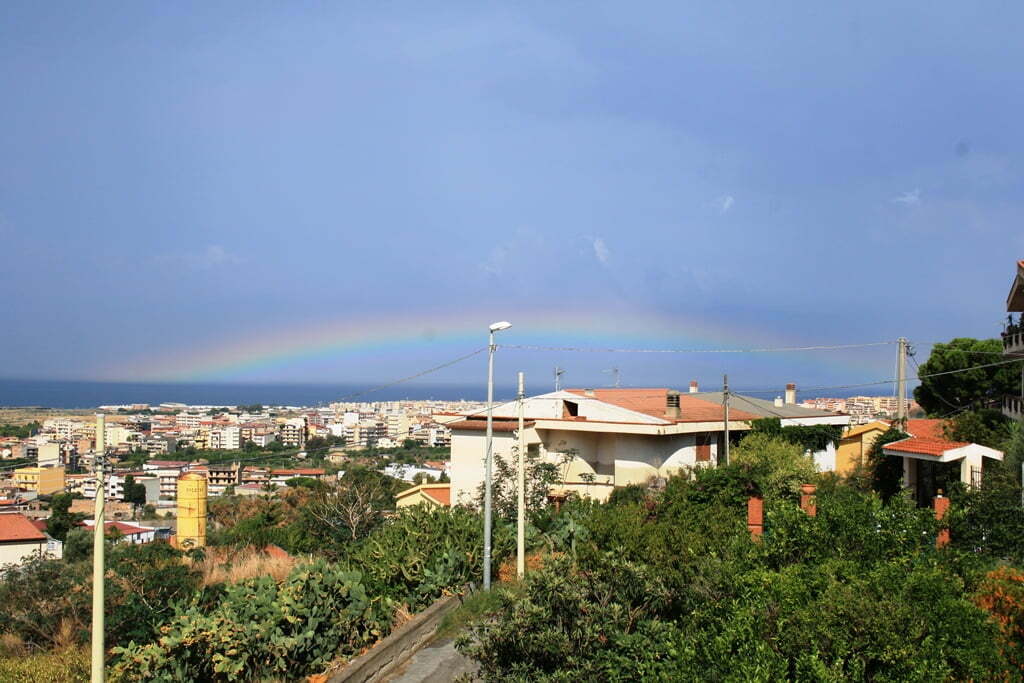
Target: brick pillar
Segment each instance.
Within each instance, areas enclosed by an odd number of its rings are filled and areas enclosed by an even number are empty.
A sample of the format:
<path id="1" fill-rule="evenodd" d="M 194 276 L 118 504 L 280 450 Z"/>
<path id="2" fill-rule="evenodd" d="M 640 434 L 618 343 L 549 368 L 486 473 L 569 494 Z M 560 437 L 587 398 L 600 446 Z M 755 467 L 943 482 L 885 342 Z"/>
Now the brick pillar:
<path id="1" fill-rule="evenodd" d="M 801 484 L 801 491 L 800 508 L 810 516 L 816 516 L 816 499 L 815 495 L 816 491 L 816 485 L 812 484 Z"/>
<path id="2" fill-rule="evenodd" d="M 747 511 L 748 525 L 749 531 L 753 540 L 759 541 L 763 533 L 763 498 L 754 496 L 748 499 Z"/>
<path id="3" fill-rule="evenodd" d="M 949 498 L 943 497 L 940 490 L 939 495 L 933 498 L 933 507 L 936 519 L 940 521 L 944 519 L 949 506 Z M 936 541 L 936 547 L 941 548 L 947 545 L 950 541 L 950 533 L 948 528 L 943 528 L 938 533 Z"/>

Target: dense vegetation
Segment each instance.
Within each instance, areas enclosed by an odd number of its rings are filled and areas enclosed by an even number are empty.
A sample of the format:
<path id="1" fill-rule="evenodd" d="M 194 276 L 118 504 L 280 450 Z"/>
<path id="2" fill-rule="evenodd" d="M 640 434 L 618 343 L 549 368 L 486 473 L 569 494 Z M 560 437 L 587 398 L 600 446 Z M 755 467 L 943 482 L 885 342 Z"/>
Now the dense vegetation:
<path id="1" fill-rule="evenodd" d="M 934 544 L 940 527 L 931 510 L 917 508 L 903 495 L 882 496 L 866 487 L 864 477 L 844 481 L 808 472 L 802 446 L 763 431 L 747 438 L 734 451 L 733 465 L 670 479 L 663 492 L 636 487 L 619 490 L 607 504 L 574 501 L 556 515 L 547 510 L 534 520 L 554 550 L 522 584 L 498 589 L 498 603 L 480 617 L 458 645 L 479 661 L 484 679 L 503 681 L 636 680 L 1019 680 L 1024 622 L 1024 575 L 1012 566 L 1024 563 L 1024 521 L 1018 483 L 1000 469 L 990 471 L 979 491 L 956 490 L 948 522 L 953 543 L 940 551 Z M 756 543 L 746 529 L 746 498 L 754 492 L 765 496 L 765 535 Z M 817 516 L 808 516 L 797 505 L 796 485 L 818 480 Z"/>

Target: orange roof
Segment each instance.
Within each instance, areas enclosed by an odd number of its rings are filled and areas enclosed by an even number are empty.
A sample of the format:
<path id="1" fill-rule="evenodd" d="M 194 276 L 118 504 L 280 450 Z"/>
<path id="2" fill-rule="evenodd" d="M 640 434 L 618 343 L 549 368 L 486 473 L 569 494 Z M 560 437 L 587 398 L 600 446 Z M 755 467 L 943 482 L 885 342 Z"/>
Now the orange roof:
<path id="1" fill-rule="evenodd" d="M 450 423 L 446 426 L 450 429 L 455 430 L 462 430 L 466 429 L 475 430 L 486 430 L 486 418 L 474 417 L 472 418 Z M 492 431 L 497 432 L 510 432 L 515 431 L 518 427 L 518 420 L 494 418 L 492 424 Z M 524 427 L 528 428 L 533 426 L 536 423 L 532 421 L 524 421 Z"/>
<path id="2" fill-rule="evenodd" d="M 907 432 L 914 437 L 921 437 L 935 439 L 944 439 L 944 433 L 943 428 L 944 424 L 944 420 L 938 419 L 907 419 Z"/>
<path id="3" fill-rule="evenodd" d="M 680 417 L 674 419 L 665 417 L 668 388 L 653 389 L 593 389 L 589 394 L 583 389 L 570 389 L 566 391 L 585 397 L 593 397 L 600 401 L 671 422 L 705 422 L 720 421 L 724 418 L 723 407 L 719 404 L 684 393 L 680 393 Z M 760 416 L 731 407 L 729 419 L 741 421 L 758 419 Z"/>
<path id="4" fill-rule="evenodd" d="M 38 530 L 28 518 L 19 513 L 5 513 L 0 515 L 0 542 L 37 541 L 41 542 L 46 540 L 46 536 Z"/>
<path id="5" fill-rule="evenodd" d="M 937 456 L 941 456 L 947 451 L 969 445 L 967 442 L 954 442 L 943 439 L 924 437 L 913 437 L 899 441 L 885 444 L 884 449 L 893 451 Z"/>
<path id="6" fill-rule="evenodd" d="M 450 487 L 446 487 L 444 488 L 427 488 L 422 490 L 423 494 L 435 500 L 440 504 L 444 506 L 450 506 L 450 498 L 451 494 Z"/>

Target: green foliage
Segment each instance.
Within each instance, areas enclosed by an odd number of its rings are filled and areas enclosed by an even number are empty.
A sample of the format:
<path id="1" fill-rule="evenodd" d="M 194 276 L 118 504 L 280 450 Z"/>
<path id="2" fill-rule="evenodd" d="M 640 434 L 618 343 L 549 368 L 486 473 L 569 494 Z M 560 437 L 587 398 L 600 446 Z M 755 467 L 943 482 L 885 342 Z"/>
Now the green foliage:
<path id="1" fill-rule="evenodd" d="M 183 554 L 164 541 L 145 544 L 118 543 L 114 545 L 108 557 L 107 588 L 106 596 L 108 615 L 106 626 L 107 639 L 109 643 L 142 642 L 156 637 L 159 627 L 171 614 L 176 601 L 191 600 L 200 584 L 199 574 L 182 561 Z"/>
<path id="2" fill-rule="evenodd" d="M 961 412 L 947 421 L 944 430 L 944 436 L 950 440 L 963 442 L 974 443 L 997 449 L 1001 449 L 1011 435 L 1010 426 L 1013 422 L 998 410 L 986 408 Z"/>
<path id="3" fill-rule="evenodd" d="M 68 533 L 77 526 L 80 521 L 84 519 L 85 515 L 69 512 L 73 499 L 72 494 L 60 493 L 53 496 L 50 503 L 50 516 L 47 521 L 47 533 L 54 538 L 63 542 L 67 539 Z"/>
<path id="4" fill-rule="evenodd" d="M 553 486 L 564 480 L 559 467 L 574 458 L 572 453 L 566 454 L 562 463 L 552 463 L 543 458 L 538 451 L 527 450 L 525 462 L 525 502 L 528 512 L 536 512 L 547 505 L 549 492 Z M 515 519 L 518 507 L 517 487 L 518 475 L 518 454 L 506 460 L 501 454 L 493 453 L 492 508 L 494 515 L 509 519 Z M 476 503 L 478 507 L 482 507 L 484 498 L 484 485 L 482 481 L 477 490 Z"/>
<path id="5" fill-rule="evenodd" d="M 66 644 L 65 639 L 84 640 L 90 619 L 91 592 L 89 588 L 89 567 L 83 564 L 68 565 L 61 561 L 43 558 L 37 555 L 18 565 L 8 565 L 2 569 L 2 580 L 0 584 L 0 633 L 13 636 L 30 647 L 47 648 Z"/>
<path id="6" fill-rule="evenodd" d="M 63 557 L 66 562 L 73 563 L 89 559 L 92 557 L 93 543 L 93 532 L 85 528 L 77 527 L 68 532 L 63 549 Z"/>
<path id="7" fill-rule="evenodd" d="M 182 609 L 164 626 L 159 640 L 142 646 L 133 642 L 113 649 L 118 660 L 110 672 L 112 681 L 257 680 L 273 677 L 292 680 L 303 675 L 322 671 L 336 654 L 352 654 L 375 641 L 388 627 L 390 615 L 367 594 L 359 573 L 319 561 L 296 568 L 280 586 L 271 577 L 262 577 L 227 586 L 211 611 L 194 605 Z"/>
<path id="8" fill-rule="evenodd" d="M 1019 564 L 1024 563 L 1024 510 L 1021 506 L 1021 487 L 1012 473 L 1001 467 L 993 467 L 985 471 L 980 488 L 970 490 L 954 489 L 951 494 L 952 503 L 949 521 L 952 545 L 967 551 L 980 552 Z"/>
<path id="9" fill-rule="evenodd" d="M 872 445 L 867 457 L 868 466 L 871 471 L 872 489 L 881 495 L 884 500 L 888 500 L 902 490 L 903 466 L 901 457 L 886 456 L 883 452 L 883 447 L 887 444 L 907 438 L 907 434 L 896 428 L 891 428 L 879 436 Z"/>
<path id="10" fill-rule="evenodd" d="M 958 554 L 934 549 L 936 522 L 929 510 L 919 510 L 899 495 L 886 505 L 879 497 L 835 484 L 819 496 L 817 517 L 810 517 L 789 501 L 770 502 L 766 533 L 760 544 L 751 542 L 742 516 L 721 482 L 744 477 L 740 467 L 706 483 L 674 477 L 660 497 L 639 502 L 566 507 L 590 533 L 577 551 L 546 561 L 542 570 L 530 573 L 518 594 L 499 594 L 500 602 L 481 614 L 458 646 L 480 662 L 482 678 L 495 681 L 648 680 L 988 680 L 1005 676 L 1008 668 L 1000 653 L 995 624 L 972 601 L 960 571 L 967 567 Z"/>
<path id="11" fill-rule="evenodd" d="M 804 426 L 794 425 L 782 427 L 780 418 L 762 418 L 751 422 L 751 431 L 746 434 L 766 434 L 780 438 L 800 446 L 805 451 L 815 452 L 823 450 L 830 444 L 838 444 L 844 428 L 840 425 L 812 425 Z"/>
<path id="12" fill-rule="evenodd" d="M 1017 479 L 1019 484 L 1021 480 L 1022 468 L 1024 464 L 1024 422 L 1018 421 L 1012 421 L 1008 428 L 1007 437 L 1001 448 L 1004 452 L 1004 458 L 1003 463 L 1005 468 L 1009 472 Z"/>
<path id="13" fill-rule="evenodd" d="M 813 482 L 818 476 L 813 460 L 805 454 L 803 446 L 794 444 L 783 437 L 764 431 L 749 434 L 731 453 L 731 463 L 748 469 L 750 478 L 766 498 L 783 497 L 791 498 L 798 495 L 801 484 Z"/>
<path id="14" fill-rule="evenodd" d="M 914 390 L 914 398 L 929 415 L 936 416 L 947 414 L 952 410 L 972 406 L 982 407 L 993 401 L 1000 400 L 1003 395 L 1016 393 L 1020 387 L 1020 364 L 1011 364 L 982 368 L 934 377 L 924 377 L 932 374 L 962 370 L 992 363 L 1003 351 L 1002 341 L 996 339 L 956 338 L 947 343 L 934 345 L 927 361 L 920 365 L 918 375 L 924 378 Z"/>
<path id="15" fill-rule="evenodd" d="M 87 683 L 90 679 L 90 653 L 86 647 L 71 647 L 43 653 L 21 654 L 0 657 L 0 679 L 6 683 L 37 683 L 41 681 L 49 681 L 65 683 Z"/>
<path id="16" fill-rule="evenodd" d="M 130 643 L 114 649 L 116 659 L 111 680 L 204 681 L 291 679 L 322 671 L 335 656 L 352 656 L 389 632 L 395 611 L 400 605 L 414 611 L 481 574 L 482 524 L 479 515 L 464 509 L 431 509 L 420 507 L 406 510 L 359 543 L 354 544 L 345 558 L 334 564 L 321 560 L 295 568 L 280 585 L 267 576 L 225 586 L 221 595 L 207 606 L 200 601 L 176 602 L 173 616 L 164 624 L 157 639 Z M 511 528 L 498 524 L 495 535 L 495 557 L 499 561 L 510 552 L 514 541 Z"/>
<path id="17" fill-rule="evenodd" d="M 648 494 L 648 490 L 646 486 L 635 484 L 615 488 L 607 501 L 609 505 L 614 506 L 622 505 L 639 504 L 647 500 Z"/>
<path id="18" fill-rule="evenodd" d="M 133 476 L 129 474 L 125 478 L 123 485 L 123 501 L 136 506 L 145 505 L 146 501 L 146 489 L 145 485 L 136 483 Z"/>
<path id="19" fill-rule="evenodd" d="M 24 425 L 0 424 L 0 437 L 8 437 L 27 438 L 37 433 L 40 429 L 42 425 L 37 420 Z"/>

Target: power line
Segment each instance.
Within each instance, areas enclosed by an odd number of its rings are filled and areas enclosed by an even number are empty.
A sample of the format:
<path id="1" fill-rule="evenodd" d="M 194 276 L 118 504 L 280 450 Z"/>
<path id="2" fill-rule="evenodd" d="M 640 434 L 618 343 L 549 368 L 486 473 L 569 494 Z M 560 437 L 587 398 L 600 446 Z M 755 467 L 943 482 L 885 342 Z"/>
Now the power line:
<path id="1" fill-rule="evenodd" d="M 487 347 L 482 347 L 452 360 L 417 373 L 394 381 L 340 397 L 332 402 L 344 402 L 362 396 L 389 388 L 418 378 L 449 367 L 473 357 L 487 350 Z"/>
<path id="2" fill-rule="evenodd" d="M 496 348 L 522 350 L 602 353 L 637 353 L 660 354 L 705 353 L 721 354 L 730 353 L 757 353 L 832 350 L 869 347 L 896 344 L 895 340 L 852 344 L 825 345 L 794 347 L 771 347 L 736 349 L 702 349 L 698 348 L 682 349 L 651 349 L 554 346 L 519 344 L 499 344 Z"/>

